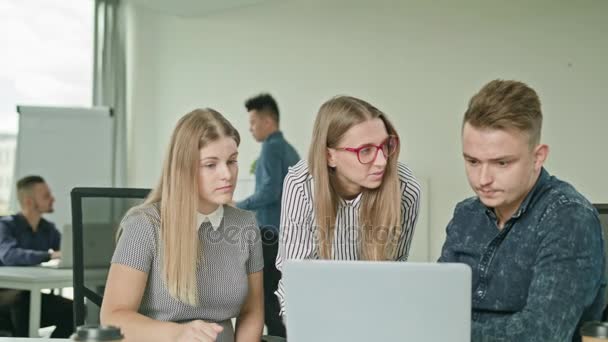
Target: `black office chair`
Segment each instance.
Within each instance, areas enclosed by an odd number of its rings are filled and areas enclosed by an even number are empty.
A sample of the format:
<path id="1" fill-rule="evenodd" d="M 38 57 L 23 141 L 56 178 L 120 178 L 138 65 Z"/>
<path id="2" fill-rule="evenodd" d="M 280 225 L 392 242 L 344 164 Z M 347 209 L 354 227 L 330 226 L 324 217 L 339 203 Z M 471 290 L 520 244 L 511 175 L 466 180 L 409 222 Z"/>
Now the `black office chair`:
<path id="1" fill-rule="evenodd" d="M 604 240 L 604 248 L 605 254 L 608 258 L 608 204 L 601 204 L 593 204 L 598 211 L 600 216 L 600 220 L 602 225 Z M 604 321 L 608 320 L 608 307 L 607 305 L 603 312 L 602 316 L 602 320 Z M 606 286 L 605 299 L 605 303 L 608 303 L 608 286 Z M 608 260 L 607 258 L 606 269 L 606 282 L 608 282 Z"/>
<path id="2" fill-rule="evenodd" d="M 103 289 L 98 280 L 92 284 L 87 281 L 87 270 L 91 271 L 93 268 L 85 267 L 85 262 L 94 259 L 100 259 L 94 268 L 98 273 L 100 269 L 109 269 L 112 254 L 114 250 L 116 233 L 121 219 L 130 208 L 143 202 L 151 189 L 131 188 L 108 188 L 76 187 L 71 192 L 73 243 L 73 258 L 74 314 L 74 327 L 85 324 L 85 316 L 87 323 L 95 324 L 99 322 L 99 317 L 86 317 L 86 302 L 89 301 L 100 307 L 102 303 Z"/>

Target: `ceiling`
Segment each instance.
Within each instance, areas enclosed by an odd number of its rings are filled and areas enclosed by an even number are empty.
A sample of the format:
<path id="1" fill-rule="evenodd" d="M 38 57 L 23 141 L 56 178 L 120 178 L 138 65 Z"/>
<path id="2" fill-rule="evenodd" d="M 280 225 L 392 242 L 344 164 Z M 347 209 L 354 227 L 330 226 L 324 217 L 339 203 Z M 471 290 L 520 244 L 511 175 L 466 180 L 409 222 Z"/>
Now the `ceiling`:
<path id="1" fill-rule="evenodd" d="M 221 11 L 263 2 L 269 0 L 126 0 L 129 2 L 137 5 L 143 7 L 163 13 L 171 15 L 191 17 L 203 16 L 213 12 Z"/>

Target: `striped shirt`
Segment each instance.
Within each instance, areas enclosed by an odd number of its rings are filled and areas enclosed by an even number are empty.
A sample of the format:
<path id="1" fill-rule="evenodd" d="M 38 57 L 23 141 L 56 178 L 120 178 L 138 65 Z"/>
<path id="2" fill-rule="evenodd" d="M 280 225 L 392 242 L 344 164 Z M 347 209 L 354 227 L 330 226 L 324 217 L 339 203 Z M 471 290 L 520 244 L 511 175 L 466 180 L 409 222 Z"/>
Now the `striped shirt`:
<path id="1" fill-rule="evenodd" d="M 291 168 L 285 179 L 283 192 L 279 251 L 276 262 L 276 268 L 280 271 L 285 260 L 292 259 L 319 259 L 318 248 L 316 238 L 316 229 L 313 200 L 314 189 L 312 176 L 309 171 L 307 163 L 303 160 Z M 332 245 L 332 259 L 337 260 L 359 260 L 358 227 L 358 220 L 361 197 L 360 193 L 356 198 L 349 200 L 340 199 L 338 207 L 335 228 Z M 398 174 L 401 192 L 402 231 L 399 241 L 396 260 L 403 261 L 407 260 L 408 255 L 418 214 L 421 190 L 419 184 L 408 167 L 399 162 L 398 167 Z M 285 302 L 284 281 L 280 280 L 276 293 L 281 306 L 280 315 L 284 314 Z"/>
<path id="2" fill-rule="evenodd" d="M 194 306 L 184 303 L 171 296 L 162 276 L 162 256 L 159 208 L 157 204 L 150 204 L 131 210 L 122 220 L 121 225 L 123 232 L 116 246 L 112 262 L 125 265 L 148 274 L 147 283 L 138 312 L 146 316 L 161 321 L 169 321 L 183 323 L 199 319 L 220 324 L 225 328 L 218 337 L 217 342 L 234 342 L 234 332 L 230 319 L 238 316 L 247 296 L 248 290 L 248 275 L 263 270 L 263 258 L 261 240 L 255 218 L 253 213 L 224 205 L 222 223 L 215 229 L 209 219 L 202 223 L 197 232 L 203 252 L 203 257 L 196 269 L 199 305 Z"/>

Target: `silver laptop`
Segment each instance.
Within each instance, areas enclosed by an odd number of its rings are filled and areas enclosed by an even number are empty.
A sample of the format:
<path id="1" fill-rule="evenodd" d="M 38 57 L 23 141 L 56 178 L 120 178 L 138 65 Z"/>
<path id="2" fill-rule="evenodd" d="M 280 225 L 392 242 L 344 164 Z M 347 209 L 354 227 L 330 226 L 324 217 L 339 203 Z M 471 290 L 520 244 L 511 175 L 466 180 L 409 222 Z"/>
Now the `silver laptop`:
<path id="1" fill-rule="evenodd" d="M 286 328 L 289 342 L 321 342 L 325 341 L 340 342 L 399 341 L 434 341 L 469 342 L 471 325 L 471 269 L 465 264 L 452 264 L 392 262 L 334 261 L 288 260 L 283 269 L 286 306 Z"/>
<path id="2" fill-rule="evenodd" d="M 83 263 L 85 268 L 94 268 L 109 267 L 115 244 L 114 233 L 111 227 L 106 224 L 85 224 L 83 227 Z M 73 237 L 71 224 L 67 224 L 63 226 L 61 241 L 61 259 L 51 260 L 40 265 L 53 268 L 69 269 L 73 267 Z"/>

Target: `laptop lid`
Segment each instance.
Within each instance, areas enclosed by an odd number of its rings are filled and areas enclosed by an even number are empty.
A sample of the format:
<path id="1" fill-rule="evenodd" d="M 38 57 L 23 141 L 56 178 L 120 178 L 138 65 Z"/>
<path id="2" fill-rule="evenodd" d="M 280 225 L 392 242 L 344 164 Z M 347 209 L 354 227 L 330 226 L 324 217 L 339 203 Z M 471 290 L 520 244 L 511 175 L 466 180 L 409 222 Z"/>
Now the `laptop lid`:
<path id="1" fill-rule="evenodd" d="M 401 341 L 444 341 L 459 342 L 470 341 L 471 301 L 471 269 L 465 264 L 455 264 L 347 261 L 334 261 L 288 260 L 283 269 L 286 305 L 286 325 L 289 342 L 331 341 L 336 342 Z"/>
<path id="2" fill-rule="evenodd" d="M 115 245 L 115 233 L 113 229 L 109 224 L 101 223 L 88 223 L 83 225 L 83 264 L 85 268 L 108 268 L 110 264 Z M 73 236 L 71 224 L 65 224 L 62 231 L 60 248 L 62 257 L 58 260 L 52 260 L 48 262 L 42 263 L 42 266 L 54 268 L 73 268 Z"/>
<path id="3" fill-rule="evenodd" d="M 73 260 L 72 255 L 73 251 L 72 246 L 72 228 L 71 224 L 66 224 L 62 226 L 60 245 L 61 257 L 62 258 L 50 260 L 40 264 L 44 267 L 55 268 L 72 268 L 72 264 Z"/>
<path id="4" fill-rule="evenodd" d="M 72 232 L 72 224 L 65 224 L 62 228 L 61 242 L 60 247 L 61 254 L 61 258 L 59 263 L 60 267 L 71 268 L 73 263 L 73 257 L 72 259 L 73 252 L 72 241 L 73 243 Z"/>

